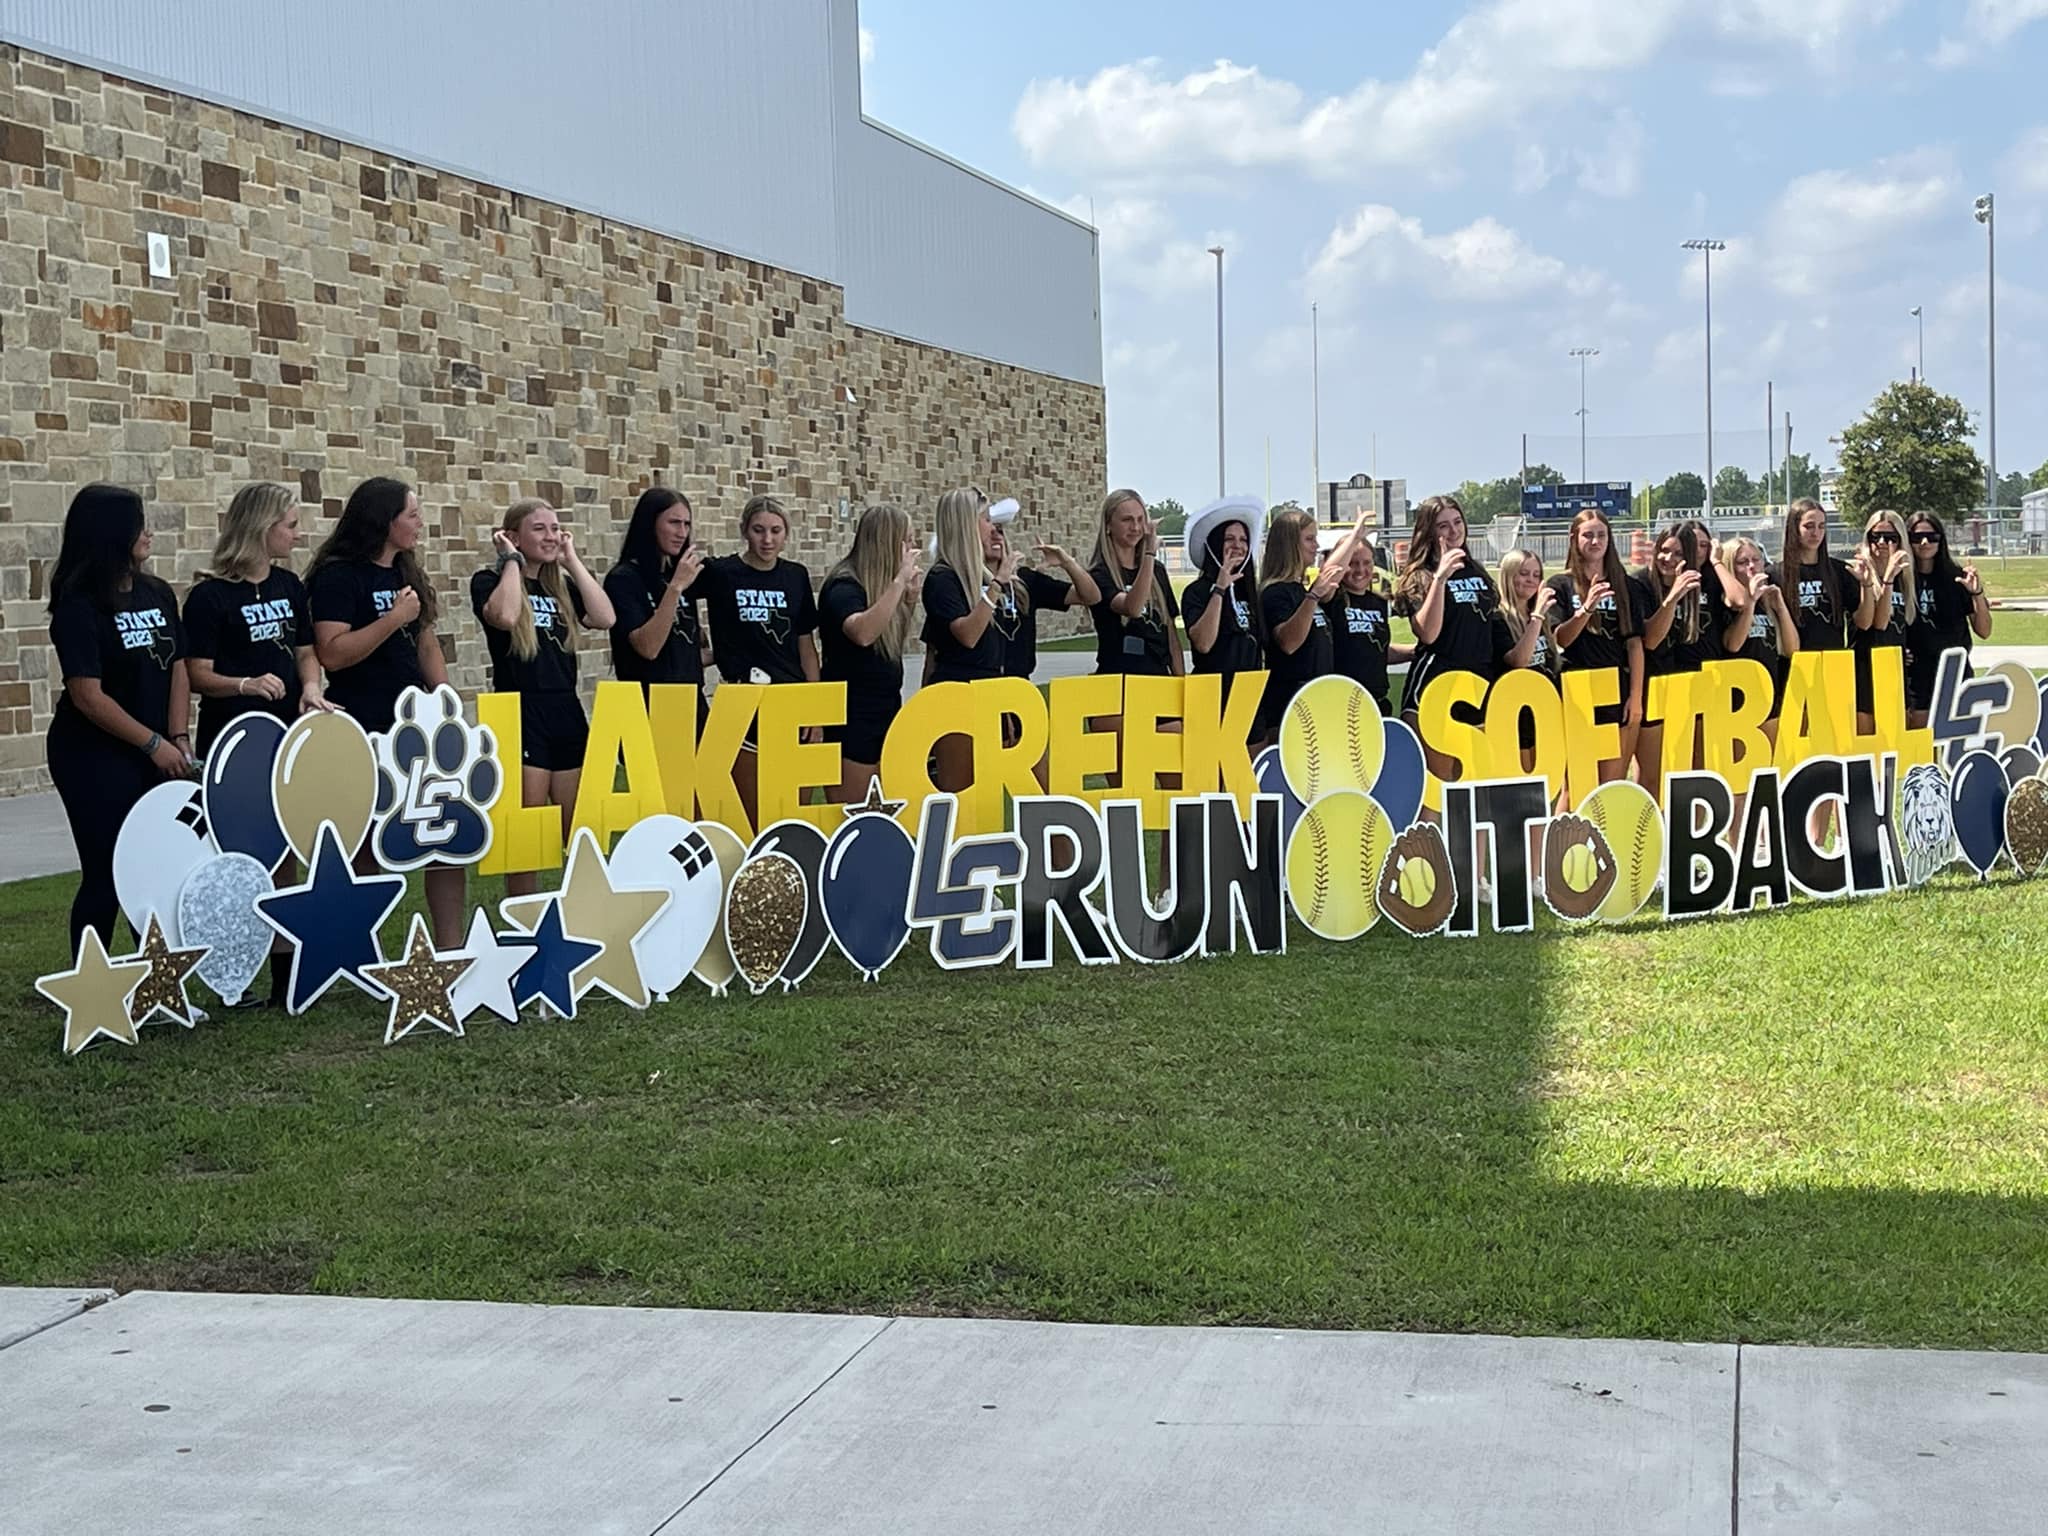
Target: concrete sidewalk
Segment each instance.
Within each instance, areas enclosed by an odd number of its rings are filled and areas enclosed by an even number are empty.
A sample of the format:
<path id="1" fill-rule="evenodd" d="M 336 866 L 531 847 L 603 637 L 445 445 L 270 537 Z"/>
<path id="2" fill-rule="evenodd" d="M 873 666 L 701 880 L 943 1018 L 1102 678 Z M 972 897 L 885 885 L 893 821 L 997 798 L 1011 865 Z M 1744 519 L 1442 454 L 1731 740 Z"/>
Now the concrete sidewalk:
<path id="1" fill-rule="evenodd" d="M 881 1533 L 1517 1533 L 2039 1532 L 2048 1498 L 2048 1357 L 1238 1329 L 1152 1328 L 226 1295 L 132 1294 L 91 1307 L 71 1292 L 0 1292 L 0 1329 L 20 1315 L 44 1324 L 0 1353 L 0 1529 L 28 1536 L 135 1530 L 169 1533 L 277 1528 L 343 1532 Z"/>

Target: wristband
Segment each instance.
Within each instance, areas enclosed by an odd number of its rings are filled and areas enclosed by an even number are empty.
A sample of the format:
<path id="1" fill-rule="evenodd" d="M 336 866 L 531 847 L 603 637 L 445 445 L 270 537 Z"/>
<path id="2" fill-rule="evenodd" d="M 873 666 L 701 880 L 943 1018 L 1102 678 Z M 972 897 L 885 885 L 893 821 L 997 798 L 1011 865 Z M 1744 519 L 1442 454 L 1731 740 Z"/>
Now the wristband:
<path id="1" fill-rule="evenodd" d="M 501 574 L 504 569 L 508 564 L 516 562 L 523 568 L 525 564 L 524 556 L 516 550 L 510 550 L 500 553 L 496 565 L 497 572 Z"/>
<path id="2" fill-rule="evenodd" d="M 175 733 L 170 739 L 174 742 L 190 741 L 190 732 L 182 732 L 180 733 Z"/>
<path id="3" fill-rule="evenodd" d="M 249 679 L 246 676 L 238 678 L 237 693 L 237 697 L 246 695 L 246 685 Z"/>
<path id="4" fill-rule="evenodd" d="M 142 750 L 146 757 L 153 757 L 154 753 L 162 744 L 163 738 L 159 733 L 152 731 Z"/>

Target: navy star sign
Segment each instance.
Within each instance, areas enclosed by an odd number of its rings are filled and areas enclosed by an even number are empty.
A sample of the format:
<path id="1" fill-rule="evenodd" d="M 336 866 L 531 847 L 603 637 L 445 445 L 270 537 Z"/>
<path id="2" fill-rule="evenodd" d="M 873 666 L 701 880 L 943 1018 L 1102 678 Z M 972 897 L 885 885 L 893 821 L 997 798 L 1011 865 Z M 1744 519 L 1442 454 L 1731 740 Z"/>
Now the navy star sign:
<path id="1" fill-rule="evenodd" d="M 256 898 L 257 913 L 294 946 L 287 1011 L 301 1015 L 338 980 L 346 980 L 372 997 L 384 994 L 362 974 L 362 967 L 384 963 L 377 930 L 406 893 L 406 877 L 392 873 L 357 877 L 332 823 L 321 824 L 307 882 Z"/>
<path id="2" fill-rule="evenodd" d="M 548 902 L 538 925 L 529 937 L 535 947 L 532 956 L 521 966 L 512 983 L 515 1006 L 520 1007 L 538 997 L 544 1005 L 565 1020 L 577 1017 L 577 992 L 572 978 L 579 968 L 602 952 L 604 945 L 574 938 L 563 931 L 559 899 Z"/>

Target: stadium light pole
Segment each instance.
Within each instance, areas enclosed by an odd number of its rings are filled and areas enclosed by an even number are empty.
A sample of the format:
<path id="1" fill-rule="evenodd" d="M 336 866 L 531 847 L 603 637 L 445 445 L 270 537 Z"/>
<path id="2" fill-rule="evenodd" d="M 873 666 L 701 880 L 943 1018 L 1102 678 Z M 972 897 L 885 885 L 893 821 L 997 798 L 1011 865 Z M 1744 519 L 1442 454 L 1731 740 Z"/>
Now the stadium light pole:
<path id="1" fill-rule="evenodd" d="M 1713 490 L 1715 471 L 1712 436 L 1713 414 L 1711 329 L 1711 255 L 1717 251 L 1726 251 L 1726 242 L 1712 239 L 1695 239 L 1682 242 L 1682 249 L 1699 252 L 1703 255 L 1705 285 L 1706 444 L 1706 475 L 1703 513 L 1710 514 L 1713 506 Z"/>
<path id="2" fill-rule="evenodd" d="M 1597 348 L 1580 347 L 1571 349 L 1569 356 L 1579 361 L 1581 373 L 1581 399 L 1578 413 L 1581 430 L 1581 485 L 1588 483 L 1587 470 L 1587 407 L 1586 400 L 1587 378 L 1587 359 L 1600 354 Z"/>
<path id="3" fill-rule="evenodd" d="M 1319 328 L 1318 305 L 1312 302 L 1311 310 L 1312 324 L 1312 476 L 1314 483 L 1312 500 L 1320 500 L 1319 435 L 1320 412 L 1319 395 Z"/>
<path id="4" fill-rule="evenodd" d="M 1207 249 L 1216 259 L 1216 291 L 1217 321 L 1216 325 L 1217 373 L 1218 497 L 1225 495 L 1225 474 L 1224 331 L 1223 268 L 1225 249 L 1221 244 Z"/>
<path id="5" fill-rule="evenodd" d="M 1916 382 L 1925 383 L 1924 352 L 1924 312 L 1922 306 L 1915 305 L 1910 312 L 1911 316 L 1917 320 L 1917 359 Z"/>
<path id="6" fill-rule="evenodd" d="M 1987 230 L 1987 324 L 1988 388 L 1989 396 L 1987 426 L 1987 509 L 1995 518 L 1997 507 L 1996 435 L 1995 275 L 1995 248 L 1994 195 L 1988 193 L 1977 198 L 1974 207 L 1974 217 Z"/>

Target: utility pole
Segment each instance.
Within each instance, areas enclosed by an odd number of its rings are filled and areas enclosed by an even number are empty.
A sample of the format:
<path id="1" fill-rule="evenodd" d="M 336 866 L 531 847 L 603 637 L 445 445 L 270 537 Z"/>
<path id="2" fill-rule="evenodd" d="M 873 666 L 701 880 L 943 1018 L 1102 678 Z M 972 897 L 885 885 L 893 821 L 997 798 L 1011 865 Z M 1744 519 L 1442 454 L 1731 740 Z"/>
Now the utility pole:
<path id="1" fill-rule="evenodd" d="M 1208 249 L 1216 259 L 1216 332 L 1218 496 L 1226 495 L 1225 442 L 1224 355 L 1224 314 L 1223 281 L 1224 247 L 1220 245 Z"/>
<path id="2" fill-rule="evenodd" d="M 1312 477 L 1317 488 L 1312 500 L 1320 496 L 1319 426 L 1320 420 L 1319 389 L 1319 328 L 1318 305 L 1313 302 L 1311 307 L 1312 323 Z"/>
<path id="3" fill-rule="evenodd" d="M 1709 239 L 1695 239 L 1682 242 L 1682 249 L 1697 251 L 1703 255 L 1705 286 L 1706 449 L 1707 472 L 1705 478 L 1704 512 L 1711 513 L 1713 502 L 1713 488 L 1715 475 L 1713 433 L 1712 347 L 1711 326 L 1711 255 L 1717 251 L 1726 251 L 1725 241 Z"/>
<path id="4" fill-rule="evenodd" d="M 1995 217 L 1994 195 L 1988 193 L 1976 199 L 1974 216 L 1987 230 L 1987 324 L 1988 388 L 1989 396 L 1987 426 L 1987 509 L 1995 518 L 1997 507 L 1996 433 L 1995 274 Z"/>
<path id="5" fill-rule="evenodd" d="M 1581 484 L 1588 483 L 1587 460 L 1587 405 L 1586 401 L 1587 375 L 1587 362 L 1590 357 L 1600 355 L 1597 348 L 1579 347 L 1571 349 L 1569 355 L 1579 361 L 1581 374 L 1581 399 L 1578 414 L 1581 431 Z"/>

